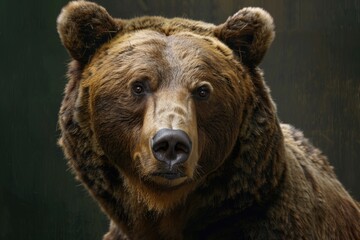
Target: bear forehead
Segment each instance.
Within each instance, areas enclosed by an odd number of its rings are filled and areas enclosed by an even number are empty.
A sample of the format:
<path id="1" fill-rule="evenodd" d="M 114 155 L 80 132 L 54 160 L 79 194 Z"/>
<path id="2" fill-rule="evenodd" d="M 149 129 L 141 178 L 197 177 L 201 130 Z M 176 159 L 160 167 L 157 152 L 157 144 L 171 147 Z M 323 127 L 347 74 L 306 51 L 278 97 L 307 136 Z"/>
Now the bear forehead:
<path id="1" fill-rule="evenodd" d="M 113 71 L 121 73 L 125 72 L 129 75 L 144 75 L 159 74 L 163 76 L 171 74 L 202 75 L 206 72 L 213 75 L 225 75 L 221 71 L 225 69 L 224 66 L 233 65 L 237 63 L 234 59 L 233 52 L 225 45 L 214 37 L 198 35 L 191 32 L 180 32 L 170 35 L 165 35 L 164 33 L 145 28 L 144 30 L 136 31 L 116 36 L 109 42 L 100 48 L 89 63 L 88 68 L 91 72 L 106 72 Z"/>
<path id="2" fill-rule="evenodd" d="M 148 55 L 152 53 L 158 54 L 167 51 L 172 50 L 172 52 L 179 54 L 180 58 L 181 52 L 198 56 L 206 54 L 211 55 L 219 54 L 219 58 L 233 58 L 233 51 L 215 37 L 199 35 L 191 32 L 178 32 L 170 35 L 166 35 L 163 33 L 149 29 L 145 29 L 140 31 L 136 31 L 124 34 L 120 34 L 99 50 L 100 55 L 94 57 L 95 59 L 101 57 L 103 51 L 104 53 L 111 55 L 120 55 L 127 52 L 130 53 L 141 53 L 145 55 Z"/>

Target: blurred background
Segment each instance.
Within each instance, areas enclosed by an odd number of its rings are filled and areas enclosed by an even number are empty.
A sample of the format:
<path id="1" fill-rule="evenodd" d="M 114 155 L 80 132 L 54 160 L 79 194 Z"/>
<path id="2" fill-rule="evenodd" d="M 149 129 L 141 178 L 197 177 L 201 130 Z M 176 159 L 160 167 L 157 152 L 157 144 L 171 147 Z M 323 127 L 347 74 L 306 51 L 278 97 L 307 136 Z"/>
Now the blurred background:
<path id="1" fill-rule="evenodd" d="M 0 114 L 0 239 L 100 239 L 107 229 L 108 221 L 88 194 L 74 179 L 67 167 L 63 156 L 56 144 L 59 133 L 57 126 L 57 115 L 66 81 L 65 74 L 69 57 L 60 42 L 56 30 L 56 19 L 61 9 L 68 1 L 19 1 L 1 0 L 0 8 Z M 276 39 L 261 65 L 265 72 L 265 78 L 272 91 L 272 96 L 277 104 L 279 117 L 284 122 L 290 123 L 303 131 L 308 138 L 327 155 L 339 178 L 346 188 L 356 199 L 360 200 L 360 14 L 360 0 L 317 0 L 311 1 L 251 0 L 98 0 L 115 17 L 128 18 L 144 15 L 160 15 L 168 17 L 184 17 L 212 22 L 218 24 L 223 22 L 240 8 L 247 6 L 255 6 L 264 7 L 274 17 L 276 26 Z"/>

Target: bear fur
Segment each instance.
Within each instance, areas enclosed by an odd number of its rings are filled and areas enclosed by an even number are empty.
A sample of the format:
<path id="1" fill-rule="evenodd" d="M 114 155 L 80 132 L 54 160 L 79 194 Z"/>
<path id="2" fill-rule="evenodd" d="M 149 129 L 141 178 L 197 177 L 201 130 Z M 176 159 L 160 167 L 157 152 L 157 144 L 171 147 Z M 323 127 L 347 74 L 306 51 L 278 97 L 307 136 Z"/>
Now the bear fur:
<path id="1" fill-rule="evenodd" d="M 275 37 L 272 17 L 261 8 L 244 8 L 218 26 L 202 22 L 179 18 L 143 17 L 126 20 L 112 18 L 104 8 L 94 3 L 83 1 L 73 1 L 64 7 L 57 21 L 57 28 L 62 42 L 72 58 L 68 72 L 68 82 L 59 115 L 61 134 L 59 141 L 71 168 L 76 176 L 85 186 L 111 220 L 109 231 L 103 239 L 360 239 L 360 212 L 358 203 L 348 194 L 335 175 L 325 156 L 305 139 L 301 132 L 288 125 L 279 123 L 275 107 L 258 65 Z M 186 155 L 185 161 L 163 161 L 154 155 L 156 151 L 163 151 L 164 146 L 154 149 L 154 137 L 162 129 L 178 130 L 185 134 L 189 144 L 187 148 L 175 144 L 176 154 Z"/>

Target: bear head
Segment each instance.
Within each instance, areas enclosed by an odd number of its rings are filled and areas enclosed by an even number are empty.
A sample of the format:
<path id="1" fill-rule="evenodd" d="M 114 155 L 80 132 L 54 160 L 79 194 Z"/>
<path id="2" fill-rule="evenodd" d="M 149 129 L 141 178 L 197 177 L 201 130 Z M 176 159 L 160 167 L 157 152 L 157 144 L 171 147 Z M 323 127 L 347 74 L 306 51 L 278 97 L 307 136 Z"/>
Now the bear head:
<path id="1" fill-rule="evenodd" d="M 259 8 L 245 8 L 228 18 L 224 24 L 216 25 L 181 18 L 143 17 L 126 20 L 112 18 L 104 8 L 94 3 L 83 1 L 72 1 L 64 8 L 57 21 L 57 26 L 61 41 L 73 59 L 69 69 L 69 80 L 60 114 L 60 124 L 62 135 L 59 142 L 77 175 L 109 213 L 106 201 L 118 201 L 127 194 L 136 195 L 148 208 L 163 211 L 172 207 L 183 200 L 232 156 L 235 150 L 240 151 L 238 145 L 246 145 L 246 138 L 250 134 L 248 117 L 256 110 L 247 107 L 256 105 L 260 89 L 260 95 L 268 97 L 266 86 L 258 89 L 257 85 L 263 85 L 259 64 L 274 38 L 274 27 L 271 15 Z M 263 122 L 265 112 L 273 115 L 274 107 L 270 99 L 265 100 L 269 103 L 258 107 L 271 110 L 261 112 L 254 124 Z"/>

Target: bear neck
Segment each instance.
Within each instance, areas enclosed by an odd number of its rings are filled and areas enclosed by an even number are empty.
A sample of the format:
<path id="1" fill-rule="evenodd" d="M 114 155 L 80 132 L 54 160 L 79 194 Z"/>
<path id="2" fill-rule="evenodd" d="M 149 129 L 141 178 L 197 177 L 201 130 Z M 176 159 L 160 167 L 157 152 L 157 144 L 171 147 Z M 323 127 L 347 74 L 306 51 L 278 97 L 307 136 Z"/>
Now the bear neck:
<path id="1" fill-rule="evenodd" d="M 256 90 L 254 95 L 250 97 L 249 101 L 250 109 L 245 113 L 239 136 L 237 149 L 239 150 L 237 155 L 232 162 L 236 170 L 234 173 L 235 178 L 239 177 L 243 180 L 238 181 L 241 185 L 242 192 L 250 195 L 258 203 L 263 203 L 270 199 L 274 199 L 274 195 L 280 187 L 284 179 L 286 166 L 284 155 L 285 155 L 284 140 L 282 132 L 277 115 L 275 105 L 270 95 L 269 90 L 264 81 L 262 76 L 262 72 L 259 70 L 253 73 L 252 80 Z"/>

